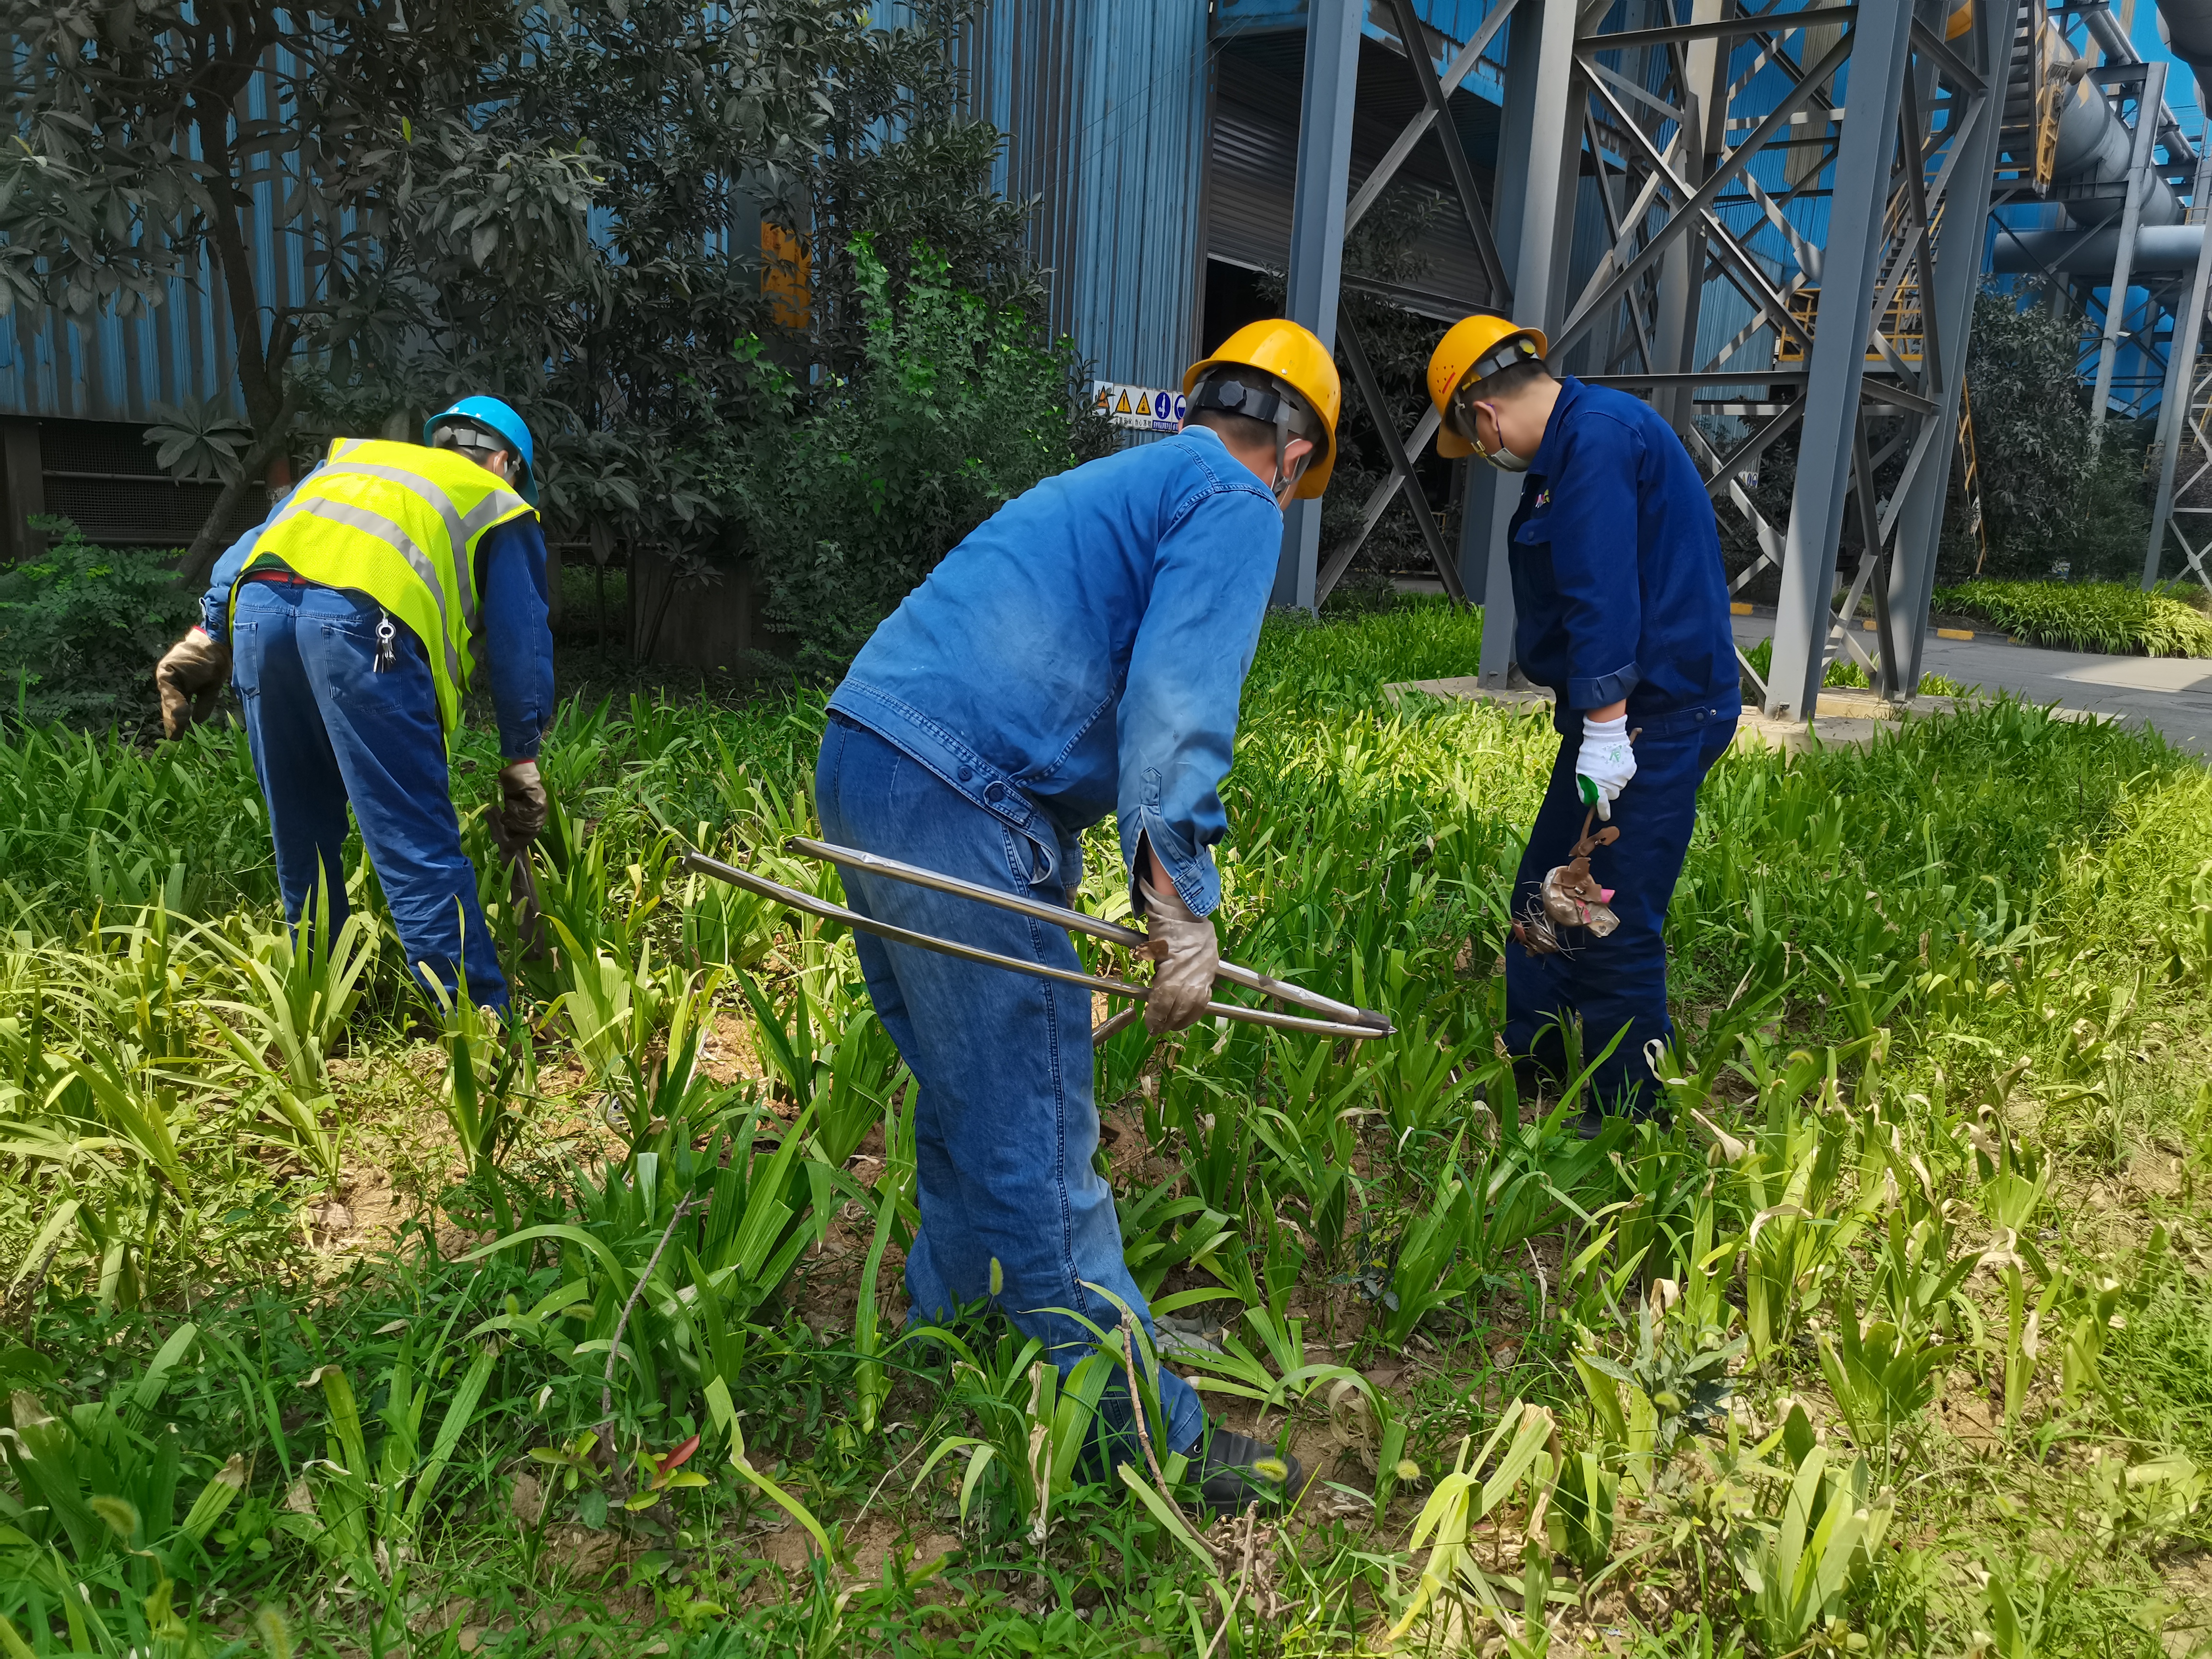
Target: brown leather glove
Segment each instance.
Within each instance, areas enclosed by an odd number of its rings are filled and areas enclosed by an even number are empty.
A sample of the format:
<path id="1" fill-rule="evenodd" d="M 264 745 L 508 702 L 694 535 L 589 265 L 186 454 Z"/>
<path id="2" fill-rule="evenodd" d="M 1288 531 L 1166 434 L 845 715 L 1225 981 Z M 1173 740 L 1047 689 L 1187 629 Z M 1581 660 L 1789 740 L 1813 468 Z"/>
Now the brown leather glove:
<path id="1" fill-rule="evenodd" d="M 510 763 L 498 774 L 502 801 L 498 814 L 503 840 L 509 848 L 517 848 L 532 842 L 543 831 L 548 818 L 548 800 L 535 760 L 521 760 Z"/>
<path id="2" fill-rule="evenodd" d="M 178 738 L 193 724 L 211 717 L 222 689 L 230 676 L 232 658 L 228 644 L 213 639 L 203 628 L 195 626 L 159 660 L 155 675 L 160 696 L 165 735 L 171 739 Z"/>
<path id="3" fill-rule="evenodd" d="M 1171 886 L 1163 894 L 1140 878 L 1138 884 L 1146 900 L 1147 944 L 1139 954 L 1156 963 L 1145 1006 L 1146 1027 L 1156 1036 L 1188 1027 L 1200 1018 L 1211 996 L 1219 959 L 1218 938 L 1212 921 L 1194 915 Z"/>

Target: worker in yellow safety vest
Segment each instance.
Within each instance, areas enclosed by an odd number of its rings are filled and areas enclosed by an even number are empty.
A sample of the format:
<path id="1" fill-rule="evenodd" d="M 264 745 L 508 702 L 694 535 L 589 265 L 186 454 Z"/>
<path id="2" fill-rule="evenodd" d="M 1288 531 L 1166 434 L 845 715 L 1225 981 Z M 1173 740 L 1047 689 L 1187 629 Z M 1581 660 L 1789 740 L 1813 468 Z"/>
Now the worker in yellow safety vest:
<path id="1" fill-rule="evenodd" d="M 326 896 L 332 936 L 348 914 L 341 859 L 349 804 L 412 969 L 447 994 L 502 1009 L 508 999 L 449 791 L 447 745 L 479 660 L 488 668 L 503 752 L 500 840 L 518 848 L 543 830 L 548 806 L 535 757 L 554 709 L 545 548 L 536 510 L 537 472 L 530 429 L 506 403 L 482 395 L 464 398 L 425 422 L 422 444 L 339 438 L 318 467 L 216 565 L 200 623 L 162 659 L 155 675 L 171 738 L 208 714 L 226 678 L 237 694 L 269 816 L 286 917 L 296 926 Z"/>

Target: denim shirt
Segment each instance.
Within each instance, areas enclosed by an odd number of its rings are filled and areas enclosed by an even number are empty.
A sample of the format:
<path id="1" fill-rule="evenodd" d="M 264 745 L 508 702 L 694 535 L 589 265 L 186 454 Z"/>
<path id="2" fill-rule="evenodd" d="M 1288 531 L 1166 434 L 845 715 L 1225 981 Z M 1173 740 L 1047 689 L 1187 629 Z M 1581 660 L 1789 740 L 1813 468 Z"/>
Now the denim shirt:
<path id="1" fill-rule="evenodd" d="M 1516 654 L 1529 679 L 1553 689 L 1561 731 L 1581 729 L 1567 717 L 1625 699 L 1632 725 L 1695 707 L 1738 708 L 1741 693 L 1716 517 L 1705 483 L 1680 439 L 1648 404 L 1612 388 L 1590 386 L 1566 376 L 1510 523 L 1510 565 L 1516 612 Z"/>
<path id="2" fill-rule="evenodd" d="M 507 760 L 534 759 L 554 716 L 555 682 L 548 599 L 547 554 L 540 525 L 534 514 L 494 527 L 477 544 L 480 631 L 476 642 L 476 659 L 488 671 L 502 755 Z M 245 533 L 217 560 L 202 602 L 203 628 L 218 641 L 226 639 L 231 590 L 252 559 L 255 543 L 283 502 L 281 495 L 263 524 Z M 282 562 L 271 556 L 267 568 L 282 568 Z M 413 636 L 406 623 L 397 623 L 403 635 Z"/>
<path id="3" fill-rule="evenodd" d="M 953 550 L 873 634 L 830 702 L 832 711 L 872 730 L 1035 844 L 1039 882 L 1051 879 L 1080 829 L 1114 811 L 1126 865 L 1147 838 L 1186 905 L 1203 916 L 1219 904 L 1219 879 L 1209 849 L 1227 830 L 1218 787 L 1230 769 L 1238 708 L 1279 562 L 1283 515 L 1263 484 L 1210 430 L 1194 426 L 1169 440 L 1131 448 L 1046 480 L 1004 507 Z"/>

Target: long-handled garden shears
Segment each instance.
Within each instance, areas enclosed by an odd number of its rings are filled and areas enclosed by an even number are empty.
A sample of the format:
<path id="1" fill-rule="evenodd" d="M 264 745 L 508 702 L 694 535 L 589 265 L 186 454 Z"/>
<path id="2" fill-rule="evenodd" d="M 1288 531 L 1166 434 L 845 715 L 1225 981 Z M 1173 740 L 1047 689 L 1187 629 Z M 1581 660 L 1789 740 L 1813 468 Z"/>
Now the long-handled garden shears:
<path id="1" fill-rule="evenodd" d="M 1149 991 L 1143 985 L 1014 957 L 880 921 L 697 852 L 686 852 L 678 866 L 744 888 L 783 906 L 887 939 L 1142 1003 Z M 1146 945 L 1146 935 L 1077 910 L 1014 895 L 870 853 L 795 836 L 786 840 L 785 849 L 798 855 L 859 869 L 994 906 L 1132 949 Z M 1217 970 L 1221 980 L 1326 1017 L 1316 1018 L 1218 1001 L 1206 1004 L 1206 1014 L 1283 1030 L 1361 1040 L 1393 1035 L 1395 1029 L 1386 1015 L 1342 1002 L 1224 960 Z M 1095 1048 L 1137 1018 L 1141 1006 L 1131 1006 L 1102 1024 L 1092 1032 Z"/>

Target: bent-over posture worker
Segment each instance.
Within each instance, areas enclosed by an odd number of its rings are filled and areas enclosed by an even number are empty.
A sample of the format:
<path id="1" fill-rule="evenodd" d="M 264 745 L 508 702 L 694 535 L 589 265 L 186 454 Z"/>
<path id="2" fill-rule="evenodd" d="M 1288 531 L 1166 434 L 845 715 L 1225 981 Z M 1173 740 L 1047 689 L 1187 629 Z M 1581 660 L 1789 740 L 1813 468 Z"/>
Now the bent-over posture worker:
<path id="1" fill-rule="evenodd" d="M 1176 436 L 1099 459 L 1039 483 L 965 538 L 878 629 L 832 697 L 815 786 L 825 837 L 1054 904 L 1073 904 L 1081 874 L 1080 831 L 1115 812 L 1133 904 L 1147 920 L 1155 968 L 1146 1023 L 1157 1034 L 1197 1019 L 1215 980 L 1219 880 L 1210 850 L 1227 828 L 1217 787 L 1229 769 L 1240 696 L 1276 573 L 1286 501 L 1322 494 L 1332 466 L 1341 387 L 1330 355 L 1305 329 L 1279 319 L 1244 328 L 1186 374 L 1188 422 Z M 1151 1328 L 1150 1310 L 1125 1265 L 1113 1194 L 1097 1168 L 1091 995 L 1066 986 L 862 935 L 855 939 L 874 1006 L 920 1085 L 915 1119 L 921 1224 L 905 1267 L 915 1318 L 940 1319 L 988 1297 L 1067 1370 L 1120 1321 L 1115 1297 Z M 881 921 L 1073 970 L 1079 962 L 1066 933 L 1020 915 L 848 867 L 842 872 L 853 907 Z M 1186 1452 L 1209 1504 L 1230 1508 L 1272 1494 L 1255 1484 L 1251 1467 L 1272 1449 L 1207 1422 L 1191 1386 L 1165 1370 L 1158 1379 L 1167 1453 Z M 1126 1428 L 1126 1393 L 1116 1389 L 1109 1418 Z"/>
<path id="2" fill-rule="evenodd" d="M 349 804 L 411 969 L 452 995 L 502 1010 L 509 1000 L 449 791 L 447 743 L 479 659 L 488 667 L 502 747 L 501 839 L 517 848 L 543 830 L 548 806 L 534 757 L 554 710 L 552 658 L 532 442 L 526 422 L 501 400 L 467 397 L 425 423 L 422 445 L 343 438 L 258 529 L 241 538 L 217 562 L 203 603 L 203 621 L 164 657 L 155 672 L 170 737 L 206 714 L 227 675 L 236 690 L 269 816 L 286 918 L 296 926 L 325 892 L 332 937 L 348 914 L 341 856 Z"/>
<path id="3" fill-rule="evenodd" d="M 1539 1071 L 1565 1079 L 1564 1022 L 1580 1018 L 1583 1064 L 1620 1036 L 1595 1075 L 1580 1128 L 1594 1137 L 1606 1108 L 1647 1115 L 1656 1103 L 1645 1045 L 1671 1039 L 1662 926 L 1691 835 L 1699 783 L 1735 734 L 1741 699 L 1715 514 L 1703 480 L 1680 439 L 1648 404 L 1625 393 L 1549 374 L 1543 334 L 1494 317 L 1474 316 L 1454 326 L 1431 358 L 1428 376 L 1442 455 L 1473 454 L 1525 478 L 1508 549 L 1516 613 L 1516 657 L 1528 678 L 1552 690 L 1561 746 L 1519 869 L 1512 909 L 1525 915 L 1549 869 L 1565 863 L 1589 811 L 1620 829 L 1619 840 L 1595 851 L 1589 866 L 1620 922 L 1608 938 L 1566 928 L 1565 951 L 1540 956 L 1508 944 L 1506 1044 Z"/>

